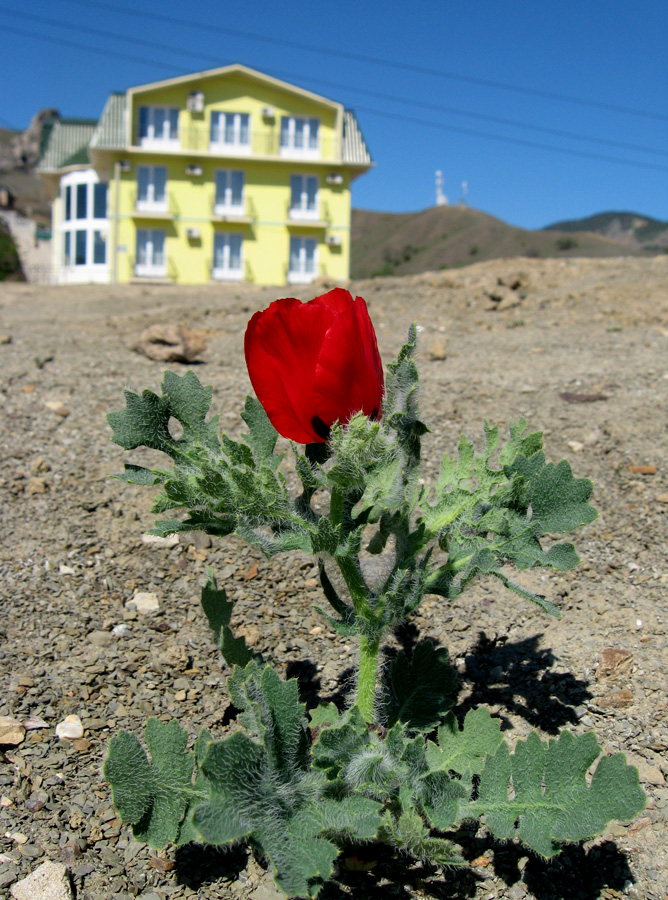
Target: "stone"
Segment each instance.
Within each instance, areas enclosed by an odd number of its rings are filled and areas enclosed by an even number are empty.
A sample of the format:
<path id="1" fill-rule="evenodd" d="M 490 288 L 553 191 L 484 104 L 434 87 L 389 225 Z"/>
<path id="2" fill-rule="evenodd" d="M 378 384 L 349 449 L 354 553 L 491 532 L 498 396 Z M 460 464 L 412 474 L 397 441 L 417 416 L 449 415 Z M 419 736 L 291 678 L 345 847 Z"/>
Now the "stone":
<path id="1" fill-rule="evenodd" d="M 62 402 L 58 400 L 51 401 L 46 401 L 45 404 L 47 407 L 49 409 L 57 415 L 64 418 L 70 415 L 70 410 L 64 406 Z"/>
<path id="2" fill-rule="evenodd" d="M 428 358 L 433 361 L 443 360 L 447 359 L 447 346 L 445 341 L 436 341 L 429 345 L 427 352 Z"/>
<path id="3" fill-rule="evenodd" d="M 0 336 L 0 345 L 7 345 L 12 343 L 12 336 L 7 334 L 3 334 L 1 335 Z"/>
<path id="4" fill-rule="evenodd" d="M 633 760 L 633 764 L 637 765 L 639 773 L 640 782 L 653 785 L 665 785 L 665 778 L 659 767 L 651 764 L 646 761 L 642 760 Z"/>
<path id="5" fill-rule="evenodd" d="M 160 548 L 170 548 L 179 544 L 179 538 L 178 534 L 174 534 L 163 537 L 148 533 L 142 534 L 142 543 Z"/>
<path id="6" fill-rule="evenodd" d="M 628 673 L 631 669 L 633 662 L 633 655 L 628 651 L 622 648 L 617 648 L 609 647 L 603 649 L 599 655 L 599 664 L 596 673 L 597 678 L 609 677 L 613 675 L 619 675 Z"/>
<path id="7" fill-rule="evenodd" d="M 631 474 L 652 475 L 656 474 L 657 470 L 655 465 L 629 465 L 628 469 Z"/>
<path id="8" fill-rule="evenodd" d="M 267 883 L 263 883 L 257 886 L 250 896 L 254 900 L 284 900 L 284 896 L 274 885 L 272 881 Z"/>
<path id="9" fill-rule="evenodd" d="M 598 708 L 603 709 L 616 709 L 628 707 L 633 704 L 634 700 L 633 692 L 629 689 L 623 689 L 602 696 L 597 698 L 593 701 Z"/>
<path id="10" fill-rule="evenodd" d="M 83 725 L 78 715 L 72 714 L 67 716 L 64 720 L 57 725 L 55 730 L 58 738 L 62 740 L 76 740 L 82 738 L 84 733 Z"/>
<path id="11" fill-rule="evenodd" d="M 101 631 L 97 630 L 89 633 L 88 639 L 92 645 L 99 647 L 106 647 L 110 645 L 113 639 L 113 637 L 111 633 L 107 631 Z"/>
<path id="12" fill-rule="evenodd" d="M 47 860 L 29 875 L 13 885 L 10 889 L 10 893 L 14 900 L 73 900 L 72 890 L 65 866 Z"/>
<path id="13" fill-rule="evenodd" d="M 668 504 L 668 493 L 661 493 L 663 494 L 659 494 L 656 498 L 657 502 Z"/>
<path id="14" fill-rule="evenodd" d="M 186 326 L 173 323 L 155 323 L 143 331 L 136 342 L 130 345 L 130 349 L 156 361 L 188 363 L 199 357 L 206 349 L 206 344 L 199 335 Z"/>
<path id="15" fill-rule="evenodd" d="M 12 717 L 0 716 L 0 745 L 9 746 L 17 746 L 24 741 L 26 732 L 24 726 Z"/>
<path id="16" fill-rule="evenodd" d="M 160 607 L 158 596 L 153 592 L 135 592 L 132 599 L 126 603 L 126 607 L 133 608 L 139 613 L 146 615 L 154 614 L 159 611 Z"/>
<path id="17" fill-rule="evenodd" d="M 48 492 L 50 489 L 49 485 L 43 478 L 33 477 L 29 479 L 27 486 L 27 491 L 29 495 L 43 494 Z"/>

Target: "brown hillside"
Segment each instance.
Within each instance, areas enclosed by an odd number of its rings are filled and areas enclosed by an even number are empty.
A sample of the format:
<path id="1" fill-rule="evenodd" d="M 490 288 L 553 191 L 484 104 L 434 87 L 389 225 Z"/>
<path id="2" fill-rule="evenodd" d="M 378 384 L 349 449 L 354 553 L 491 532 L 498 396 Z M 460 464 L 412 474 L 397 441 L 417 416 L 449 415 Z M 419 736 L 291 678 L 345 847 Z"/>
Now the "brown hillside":
<path id="1" fill-rule="evenodd" d="M 531 231 L 510 225 L 490 215 L 462 206 L 439 206 L 412 213 L 385 213 L 356 209 L 352 210 L 351 274 L 354 279 L 380 275 L 401 275 L 457 267 L 488 259 L 520 257 L 605 257 L 648 254 L 638 247 L 626 245 L 607 237 L 587 232 Z"/>

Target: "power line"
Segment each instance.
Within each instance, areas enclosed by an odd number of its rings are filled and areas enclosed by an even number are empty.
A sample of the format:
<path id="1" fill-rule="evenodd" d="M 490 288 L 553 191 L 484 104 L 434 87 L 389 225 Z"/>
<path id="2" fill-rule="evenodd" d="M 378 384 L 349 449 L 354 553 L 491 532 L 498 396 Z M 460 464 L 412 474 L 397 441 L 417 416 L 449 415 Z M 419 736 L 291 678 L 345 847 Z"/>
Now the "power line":
<path id="1" fill-rule="evenodd" d="M 492 115 L 484 114 L 372 90 L 350 85 L 307 76 L 306 81 L 342 90 L 354 91 L 367 96 L 421 108 L 509 126 L 574 140 L 646 153 L 668 156 L 668 150 L 648 147 L 627 142 L 606 139 L 553 128 L 546 127 Z M 11 16 L 27 19 L 54 27 L 66 27 L 82 33 L 114 39 L 167 52 L 195 58 L 201 61 L 210 61 L 220 65 L 220 57 L 141 38 L 137 38 L 112 31 L 80 25 L 67 25 L 56 19 L 19 12 L 15 10 L 0 6 L 0 11 Z M 275 70 L 277 74 L 290 79 L 299 79 L 305 77 L 295 73 Z M 153 61 L 145 61 L 152 65 L 158 65 Z M 127 54 L 123 58 L 134 59 Z"/>
<path id="2" fill-rule="evenodd" d="M 406 71 L 504 90 L 537 97 L 661 121 L 668 121 L 668 115 L 641 109 L 608 103 L 484 78 L 377 57 L 311 44 L 259 34 L 255 32 L 229 28 L 211 23 L 196 22 L 191 19 L 183 19 L 154 11 L 147 13 L 135 9 L 104 2 L 100 0 L 64 0 L 88 8 L 96 8 L 137 17 L 204 31 L 218 33 L 302 51 L 315 52 L 353 61 L 388 67 Z"/>
<path id="3" fill-rule="evenodd" d="M 357 106 L 355 110 L 359 110 L 367 114 L 440 129 L 526 147 L 625 165 L 668 172 L 668 165 L 664 165 L 638 161 L 578 150 L 553 146 L 519 138 L 515 138 L 449 125 L 431 120 L 396 114 L 367 107 Z"/>
<path id="4" fill-rule="evenodd" d="M 498 135 L 424 119 L 379 110 L 373 108 L 356 106 L 356 108 L 368 114 L 399 121 L 426 126 L 515 145 L 625 165 L 661 171 L 668 171 L 668 166 L 626 159 L 572 149 L 558 147 L 524 139 Z M 56 44 L 92 52 L 98 55 L 106 55 L 156 67 L 160 67 L 163 71 L 170 67 L 160 62 L 103 48 L 93 47 L 89 45 L 53 36 L 47 36 L 4 25 L 4 31 L 31 37 L 44 42 Z M 171 67 L 176 74 L 188 74 L 180 68 Z"/>

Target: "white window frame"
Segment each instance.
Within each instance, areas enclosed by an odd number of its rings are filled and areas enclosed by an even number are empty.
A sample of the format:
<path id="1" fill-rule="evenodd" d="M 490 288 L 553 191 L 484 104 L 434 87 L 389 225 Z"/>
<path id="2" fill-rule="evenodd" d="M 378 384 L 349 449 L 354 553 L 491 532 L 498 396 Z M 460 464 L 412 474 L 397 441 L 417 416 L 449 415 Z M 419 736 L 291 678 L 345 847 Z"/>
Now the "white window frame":
<path id="1" fill-rule="evenodd" d="M 225 153 L 237 155 L 250 154 L 251 150 L 251 117 L 249 113 L 213 110 L 211 114 L 210 139 L 210 150 L 217 153 Z M 228 128 L 227 118 L 231 118 L 233 140 L 227 142 Z M 244 118 L 246 122 L 246 141 L 241 141 Z M 214 140 L 214 116 L 217 121 L 218 140 Z"/>
<path id="2" fill-rule="evenodd" d="M 146 165 L 142 164 L 137 166 L 136 210 L 150 212 L 168 212 L 167 166 Z M 161 199 L 156 199 L 156 182 L 155 175 L 157 170 L 164 170 L 165 175 L 164 184 L 164 197 Z M 147 194 L 146 198 L 140 198 L 140 171 L 148 171 Z"/>
<path id="3" fill-rule="evenodd" d="M 282 116 L 281 121 L 279 141 L 279 155 L 293 158 L 314 159 L 319 159 L 321 154 L 320 147 L 320 120 L 315 117 L 293 116 Z"/>
<path id="4" fill-rule="evenodd" d="M 243 170 L 229 169 L 219 169 L 215 171 L 214 189 L 215 187 L 214 210 L 214 214 L 219 215 L 243 215 L 245 211 L 245 174 Z M 232 183 L 232 178 L 234 174 L 241 175 L 241 195 L 239 203 L 234 203 Z M 225 180 L 225 186 L 222 192 L 222 197 L 219 191 L 219 180 L 223 181 L 223 175 Z"/>
<path id="5" fill-rule="evenodd" d="M 179 125 L 179 111 L 177 107 L 142 105 L 139 108 L 138 133 L 138 140 L 139 146 L 146 147 L 163 148 L 167 147 L 180 148 Z M 141 135 L 141 124 L 142 110 L 147 110 L 147 135 Z M 175 111 L 176 115 L 176 131 L 172 134 L 172 115 Z M 162 113 L 162 128 L 156 128 L 158 113 Z"/>
<path id="6" fill-rule="evenodd" d="M 214 257 L 212 269 L 212 279 L 218 281 L 239 281 L 243 280 L 244 267 L 244 243 L 242 235 L 234 232 L 214 232 Z M 231 268 L 230 264 L 231 252 L 231 239 L 239 240 L 239 264 L 238 268 Z M 222 259 L 216 259 L 218 247 L 222 244 Z M 222 262 L 222 266 L 215 265 L 217 261 Z"/>
<path id="7" fill-rule="evenodd" d="M 318 242 L 315 238 L 311 238 L 302 236 L 290 236 L 288 264 L 288 284 L 309 284 L 314 281 L 318 273 Z M 296 270 L 292 268 L 293 256 L 293 247 L 297 247 L 298 263 Z M 309 245 L 313 245 L 312 265 L 309 267 L 308 251 Z"/>
<path id="8" fill-rule="evenodd" d="M 136 232 L 136 250 L 135 273 L 136 277 L 166 277 L 167 271 L 166 236 L 164 229 L 154 228 L 138 228 Z M 162 253 L 161 258 L 156 254 L 155 239 L 155 234 L 162 234 Z M 145 237 L 146 254 L 145 262 L 140 262 L 140 238 Z"/>
<path id="9" fill-rule="evenodd" d="M 83 169 L 68 173 L 62 177 L 60 182 L 61 212 L 59 229 L 60 233 L 60 259 L 58 280 L 67 283 L 84 283 L 89 282 L 106 283 L 109 279 L 109 222 L 106 208 L 104 217 L 95 218 L 94 198 L 96 185 L 105 184 L 94 169 Z M 94 263 L 94 245 L 96 232 L 100 233 L 106 245 L 105 263 Z M 77 194 L 80 187 L 86 190 L 86 217 L 77 218 Z M 84 233 L 84 263 L 76 263 L 77 247 L 77 233 Z M 69 188 L 71 201 L 70 218 L 66 220 L 66 194 Z M 65 255 L 68 241 L 69 241 L 69 261 Z"/>
<path id="10" fill-rule="evenodd" d="M 294 220 L 309 221 L 317 221 L 320 217 L 320 203 L 319 180 L 317 176 L 301 174 L 294 174 L 290 176 L 290 197 L 289 218 Z M 315 182 L 315 193 L 313 196 L 313 204 L 309 206 L 309 182 Z M 298 200 L 295 204 L 295 187 L 298 180 L 300 183 L 297 189 Z"/>

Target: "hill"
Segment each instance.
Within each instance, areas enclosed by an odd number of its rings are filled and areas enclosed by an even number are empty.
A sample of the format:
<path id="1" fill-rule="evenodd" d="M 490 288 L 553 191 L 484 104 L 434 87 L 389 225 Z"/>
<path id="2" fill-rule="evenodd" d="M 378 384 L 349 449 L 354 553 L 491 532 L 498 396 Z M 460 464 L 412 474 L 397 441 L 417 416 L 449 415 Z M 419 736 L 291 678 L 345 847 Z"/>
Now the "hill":
<path id="1" fill-rule="evenodd" d="M 402 275 L 458 267 L 487 259 L 520 257 L 609 257 L 629 255 L 649 255 L 659 251 L 620 241 L 601 234 L 552 229 L 531 231 L 510 225 L 488 214 L 462 206 L 436 206 L 413 213 L 386 213 L 356 209 L 352 211 L 351 257 L 351 276 L 356 279 L 381 275 Z"/>
<path id="2" fill-rule="evenodd" d="M 562 221 L 546 226 L 544 230 L 566 232 L 587 231 L 599 234 L 629 245 L 655 252 L 665 252 L 668 248 L 668 222 L 630 212 L 618 212 L 612 211 L 597 214 L 580 219 Z"/>

